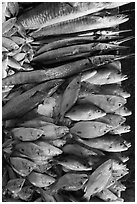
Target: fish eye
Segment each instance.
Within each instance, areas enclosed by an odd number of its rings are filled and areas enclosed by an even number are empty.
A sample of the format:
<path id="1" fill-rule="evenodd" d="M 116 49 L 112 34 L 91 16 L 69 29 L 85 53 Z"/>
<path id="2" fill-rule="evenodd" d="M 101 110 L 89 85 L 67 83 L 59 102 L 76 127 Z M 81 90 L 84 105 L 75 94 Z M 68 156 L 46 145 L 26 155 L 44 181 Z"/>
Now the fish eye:
<path id="1" fill-rule="evenodd" d="M 122 105 L 122 103 L 118 103 L 118 106 L 121 107 Z"/>
<path id="2" fill-rule="evenodd" d="M 96 113 L 101 113 L 101 110 L 98 109 L 97 108 Z"/>

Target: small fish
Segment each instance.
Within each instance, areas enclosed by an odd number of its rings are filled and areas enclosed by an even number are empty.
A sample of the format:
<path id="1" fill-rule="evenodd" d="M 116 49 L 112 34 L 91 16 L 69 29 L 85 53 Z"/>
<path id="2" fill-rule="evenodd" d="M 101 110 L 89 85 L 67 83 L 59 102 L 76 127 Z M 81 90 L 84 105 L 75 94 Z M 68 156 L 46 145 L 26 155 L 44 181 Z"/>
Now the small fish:
<path id="1" fill-rule="evenodd" d="M 83 147 L 78 144 L 66 144 L 62 149 L 65 154 L 67 154 L 83 157 L 91 157 L 93 155 L 97 155 L 97 153 L 93 151 Z"/>
<path id="2" fill-rule="evenodd" d="M 19 62 L 25 58 L 26 54 L 26 53 L 21 52 L 23 53 L 18 53 L 13 56 L 14 59 Z M 20 64 L 20 66 L 21 66 L 21 65 Z"/>
<path id="3" fill-rule="evenodd" d="M 61 190 L 72 191 L 76 191 L 82 188 L 86 182 L 87 182 L 88 178 L 87 174 L 83 174 L 71 173 L 67 173 L 65 174 L 59 178 L 55 184 L 55 186 L 54 184 L 51 188 L 51 192 L 52 194 L 56 193 L 60 190 L 63 189 Z"/>
<path id="4" fill-rule="evenodd" d="M 62 153 L 62 150 L 44 141 L 37 141 L 35 142 L 37 146 L 38 145 L 44 153 L 44 155 L 51 157 L 52 156 L 56 156 Z"/>
<path id="5" fill-rule="evenodd" d="M 26 120 L 16 121 L 19 122 L 16 126 L 20 127 L 31 128 L 38 128 L 42 126 L 45 126 L 50 123 L 54 123 L 53 119 L 51 118 L 43 118 L 41 116 L 37 117 L 36 118 L 31 120 L 32 119 L 28 120 L 24 121 Z M 46 121 L 45 119 L 46 119 L 48 120 Z"/>
<path id="6" fill-rule="evenodd" d="M 14 139 L 18 139 L 22 141 L 33 141 L 39 139 L 44 133 L 44 131 L 40 129 L 32 128 L 28 128 L 20 127 L 18 128 L 13 128 L 11 131 L 12 136 L 13 134 Z"/>
<path id="7" fill-rule="evenodd" d="M 74 121 L 87 120 L 92 120 L 105 116 L 106 114 L 105 112 L 93 104 L 90 104 L 86 103 L 88 104 L 84 103 L 86 104 L 81 104 L 73 106 L 65 115 L 65 117 L 67 117 Z"/>
<path id="8" fill-rule="evenodd" d="M 60 109 L 60 116 L 62 120 L 64 118 L 64 114 L 74 105 L 78 97 L 79 91 L 80 91 L 81 81 L 81 75 L 79 75 L 71 81 L 64 92 L 62 99 L 62 101 Z"/>
<path id="9" fill-rule="evenodd" d="M 89 139 L 99 137 L 105 134 L 111 130 L 112 128 L 112 126 L 108 124 L 100 122 L 92 121 L 88 122 L 84 121 L 85 122 L 79 122 L 74 125 L 70 130 L 71 133 L 74 134 L 75 134 L 82 138 L 87 138 Z"/>
<path id="10" fill-rule="evenodd" d="M 114 114 L 109 114 L 108 112 L 108 114 L 100 118 L 96 119 L 96 121 L 108 124 L 112 127 L 112 129 L 116 128 L 121 125 L 126 121 L 126 118 L 122 116 Z"/>
<path id="11" fill-rule="evenodd" d="M 110 152 L 120 152 L 128 150 L 129 147 L 131 147 L 131 143 L 127 142 L 122 138 L 119 136 L 106 135 L 99 137 L 86 140 L 82 140 L 81 138 L 81 143 L 82 143 L 88 146 L 89 147 L 96 148 L 103 151 Z"/>
<path id="12" fill-rule="evenodd" d="M 2 24 L 2 34 L 6 33 L 7 32 L 11 29 L 13 29 L 11 28 L 15 25 L 16 21 L 16 17 L 12 18 L 11 18 L 3 23 Z"/>
<path id="13" fill-rule="evenodd" d="M 124 202 L 124 201 L 121 197 L 121 199 L 117 197 L 118 196 L 114 194 L 116 193 L 114 193 L 108 189 L 106 188 L 104 189 L 100 192 L 95 195 L 104 201 L 107 202 Z"/>
<path id="14" fill-rule="evenodd" d="M 126 92 L 120 85 L 116 84 L 106 84 L 101 86 L 99 85 L 94 85 L 87 82 L 85 82 L 81 84 L 81 89 L 79 95 L 80 98 L 84 96 L 90 96 L 90 94 L 111 95 L 122 96 L 120 97 L 126 98 L 130 97 L 130 93 Z"/>
<path id="15" fill-rule="evenodd" d="M 2 61 L 2 78 L 6 78 L 7 77 L 8 63 L 8 57 L 6 55 Z"/>
<path id="16" fill-rule="evenodd" d="M 12 36 L 11 39 L 12 40 L 17 44 L 19 45 L 23 45 L 25 43 L 25 39 L 21 37 L 16 36 Z"/>
<path id="17" fill-rule="evenodd" d="M 17 50 L 19 47 L 14 41 L 9 38 L 3 37 L 2 38 L 2 46 L 6 48 L 10 51 L 11 50 L 15 50 L 13 49 Z"/>
<path id="18" fill-rule="evenodd" d="M 17 194 L 20 192 L 24 184 L 25 180 L 26 179 L 20 178 L 15 178 L 17 179 L 12 179 L 8 181 L 6 188 L 11 192 L 16 195 Z"/>
<path id="19" fill-rule="evenodd" d="M 32 186 L 24 186 L 18 194 L 18 195 L 21 200 L 28 201 L 30 200 L 34 192 L 34 190 Z"/>
<path id="20" fill-rule="evenodd" d="M 128 109 L 127 107 L 123 106 L 119 108 L 113 112 L 113 114 L 117 114 L 123 116 L 128 116 L 132 114 L 133 113 L 129 110 Z"/>
<path id="21" fill-rule="evenodd" d="M 118 14 L 120 15 L 108 16 L 102 16 L 104 17 L 96 16 L 91 16 L 93 15 L 85 16 L 83 15 L 83 17 L 70 21 L 61 22 L 56 24 L 47 26 L 33 32 L 29 35 L 35 38 L 42 37 L 42 36 L 59 35 L 66 34 L 79 33 L 85 31 L 89 31 L 89 29 L 91 33 L 91 30 L 103 29 L 116 26 L 123 23 L 128 21 L 129 19 L 126 15 L 122 15 Z M 82 13 L 84 14 L 84 12 Z"/>
<path id="22" fill-rule="evenodd" d="M 31 183 L 35 186 L 40 188 L 49 186 L 55 182 L 55 178 L 52 177 L 45 174 L 37 173 L 38 172 L 33 172 L 29 175 L 27 176 L 29 177 L 27 177 L 30 183 Z"/>
<path id="23" fill-rule="evenodd" d="M 11 165 L 15 172 L 24 177 L 29 175 L 33 170 L 35 167 L 36 166 L 35 163 L 34 163 L 31 161 L 25 158 L 17 157 L 10 157 L 10 161 Z"/>
<path id="24" fill-rule="evenodd" d="M 30 143 L 26 142 L 21 142 L 15 145 L 15 149 L 21 153 L 22 153 L 32 159 L 37 159 L 41 160 L 45 159 L 45 160 L 49 157 L 56 156 L 62 153 L 62 151 L 58 148 L 55 147 L 44 141 L 45 142 L 39 141 L 35 142 L 37 143 L 28 142 Z"/>
<path id="25" fill-rule="evenodd" d="M 101 109 L 105 111 L 107 113 L 112 112 L 110 111 L 114 111 L 124 105 L 127 101 L 127 100 L 122 97 L 113 95 L 109 95 L 95 94 L 91 94 L 87 96 L 84 96 L 78 99 L 78 104 L 89 103 L 95 104 L 97 106 Z"/>
<path id="26" fill-rule="evenodd" d="M 73 171 L 88 171 L 92 170 L 92 167 L 90 167 L 86 164 L 83 163 L 85 162 L 79 162 L 81 161 L 77 160 L 70 156 L 70 158 L 68 155 L 67 157 L 60 161 L 59 159 L 57 162 L 57 164 L 59 164 L 65 168 L 65 169 Z"/>
<path id="27" fill-rule="evenodd" d="M 14 68 L 14 69 L 20 71 L 18 70 L 22 70 L 22 68 L 19 62 L 15 59 L 11 57 L 8 57 L 8 66 Z"/>
<path id="28" fill-rule="evenodd" d="M 65 126 L 58 126 L 54 124 L 51 123 L 50 125 L 50 123 L 45 126 L 39 127 L 39 130 L 40 128 L 43 132 L 43 139 L 57 139 L 62 137 L 66 135 L 69 131 L 69 129 Z"/>
<path id="29" fill-rule="evenodd" d="M 44 191 L 41 187 L 39 190 L 41 195 L 43 199 L 41 199 L 45 202 L 56 202 L 55 198 L 53 198 L 55 197 L 49 194 L 51 193 L 48 193 L 45 189 Z M 43 202 L 41 201 L 36 200 L 38 201 L 36 201 L 35 199 L 35 202 Z"/>
<path id="30" fill-rule="evenodd" d="M 127 133 L 131 131 L 130 128 L 130 126 L 128 125 L 120 125 L 122 126 L 118 126 L 118 127 L 114 129 L 109 132 L 111 134 L 115 134 L 113 135 L 117 134 L 121 135 L 122 134 Z"/>
<path id="31" fill-rule="evenodd" d="M 127 76 L 125 75 L 123 75 L 120 73 L 115 69 L 109 69 L 105 68 L 107 69 L 103 68 L 105 69 L 101 68 L 103 69 L 98 70 L 96 74 L 97 75 L 95 75 L 92 77 L 86 80 L 88 82 L 92 84 L 99 85 L 110 84 L 117 83 L 123 81 L 127 79 Z"/>
<path id="32" fill-rule="evenodd" d="M 110 159 L 108 160 L 99 166 L 89 177 L 89 179 L 85 186 L 84 193 L 85 191 L 84 198 L 87 198 L 85 199 L 89 200 L 91 196 L 96 194 L 97 193 L 101 192 L 105 187 L 106 186 L 108 181 L 112 174 L 112 160 Z"/>

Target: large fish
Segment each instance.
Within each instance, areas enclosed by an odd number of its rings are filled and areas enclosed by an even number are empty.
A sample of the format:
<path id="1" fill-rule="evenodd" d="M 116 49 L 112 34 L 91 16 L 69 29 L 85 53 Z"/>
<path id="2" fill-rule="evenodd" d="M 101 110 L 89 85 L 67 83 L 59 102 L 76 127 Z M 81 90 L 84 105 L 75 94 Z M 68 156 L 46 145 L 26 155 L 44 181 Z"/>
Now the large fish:
<path id="1" fill-rule="evenodd" d="M 90 138 L 88 139 L 99 137 L 105 134 L 111 130 L 112 128 L 112 126 L 106 123 L 99 122 L 93 121 L 88 122 L 84 121 L 85 122 L 79 122 L 74 125 L 70 130 L 71 133 L 74 134 L 75 134 L 82 138 Z"/>
<path id="2" fill-rule="evenodd" d="M 74 121 L 87 120 L 92 120 L 105 116 L 106 114 L 105 112 L 93 104 L 90 104 L 86 103 L 88 104 L 84 103 L 86 104 L 81 104 L 73 106 L 65 115 L 65 117 L 67 117 Z"/>
<path id="3" fill-rule="evenodd" d="M 122 138 L 119 136 L 105 135 L 100 137 L 99 137 L 86 140 L 84 140 L 80 139 L 79 141 L 84 144 L 88 146 L 89 147 L 100 149 L 100 150 L 108 152 L 120 152 L 128 150 L 129 147 L 131 147 L 131 143 L 130 143 L 126 141 Z"/>
<path id="4" fill-rule="evenodd" d="M 85 191 L 84 197 L 88 200 L 89 200 L 91 196 L 96 194 L 97 193 L 101 192 L 105 187 L 106 186 L 109 179 L 112 175 L 112 160 L 110 160 L 112 159 L 108 160 L 98 167 L 89 177 L 89 179 L 85 186 L 84 193 Z"/>
<path id="5" fill-rule="evenodd" d="M 30 34 L 32 37 L 36 38 L 44 36 L 56 35 L 67 34 L 80 33 L 84 31 L 94 30 L 107 28 L 116 26 L 125 22 L 129 20 L 127 16 L 118 14 L 120 15 L 108 16 L 101 17 L 99 16 L 85 16 L 82 18 L 76 19 L 72 21 L 63 22 L 47 26 L 35 31 Z"/>
<path id="6" fill-rule="evenodd" d="M 49 96 L 53 94 L 62 82 L 62 80 L 59 80 L 55 81 L 53 80 L 48 82 L 40 84 L 29 90 L 14 98 L 6 103 L 3 107 L 2 115 L 3 119 L 3 120 L 10 119 L 22 116 L 26 113 L 34 108 L 40 103 L 43 101 L 46 96 Z"/>
<path id="7" fill-rule="evenodd" d="M 122 106 L 126 103 L 126 99 L 122 98 L 124 97 L 112 95 L 95 94 L 89 94 L 91 95 L 80 97 L 82 98 L 79 98 L 77 102 L 80 104 L 90 103 L 94 104 L 103 110 L 107 113 L 112 112 L 110 111 L 114 111 Z"/>

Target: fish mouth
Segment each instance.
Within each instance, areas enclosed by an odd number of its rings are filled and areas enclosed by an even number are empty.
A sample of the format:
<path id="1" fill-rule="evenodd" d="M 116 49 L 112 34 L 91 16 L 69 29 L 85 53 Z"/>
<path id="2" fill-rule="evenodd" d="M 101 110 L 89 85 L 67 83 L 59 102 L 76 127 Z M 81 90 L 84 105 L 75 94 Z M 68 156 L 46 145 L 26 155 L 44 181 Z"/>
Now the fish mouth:
<path id="1" fill-rule="evenodd" d="M 131 142 L 124 141 L 123 144 L 128 148 L 132 147 L 131 146 Z"/>
<path id="2" fill-rule="evenodd" d="M 129 79 L 128 78 L 128 76 L 127 75 L 123 75 L 122 77 L 122 81 Z"/>

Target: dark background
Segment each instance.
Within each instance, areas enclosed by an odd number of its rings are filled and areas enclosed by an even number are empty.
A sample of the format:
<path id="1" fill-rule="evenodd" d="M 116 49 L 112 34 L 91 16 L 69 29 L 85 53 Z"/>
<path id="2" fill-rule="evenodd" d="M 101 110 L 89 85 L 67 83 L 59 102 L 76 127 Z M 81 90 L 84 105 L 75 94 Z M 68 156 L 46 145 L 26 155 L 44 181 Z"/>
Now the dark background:
<path id="1" fill-rule="evenodd" d="M 132 115 L 128 117 L 126 123 L 131 126 L 131 132 L 122 135 L 124 138 L 132 143 L 132 147 L 126 152 L 124 153 L 126 154 L 130 157 L 129 161 L 127 163 L 130 170 L 128 175 L 123 178 L 123 182 L 124 182 L 127 188 L 127 190 L 126 191 L 122 193 L 122 197 L 124 198 L 126 202 L 134 202 L 135 200 L 135 58 L 131 58 L 122 61 L 122 73 L 128 75 L 129 79 L 123 82 L 122 84 L 125 90 L 129 92 L 131 95 L 131 96 L 128 100 L 126 107 L 130 110 L 132 111 Z M 132 29 L 132 32 L 129 33 L 124 36 L 135 36 L 135 10 L 134 12 L 135 7 L 135 3 L 131 3 L 129 4 L 124 6 L 120 8 L 120 13 L 123 12 L 127 11 L 125 10 L 130 10 L 129 12 L 123 13 L 125 14 L 127 13 L 129 16 L 130 20 L 120 26 L 120 30 L 127 29 Z M 134 53 L 135 51 L 135 41 L 134 39 L 122 44 L 130 47 L 130 52 Z M 125 54 L 127 54 L 129 53 L 129 49 L 128 52 L 127 50 Z"/>

